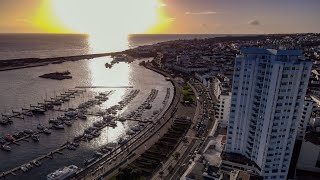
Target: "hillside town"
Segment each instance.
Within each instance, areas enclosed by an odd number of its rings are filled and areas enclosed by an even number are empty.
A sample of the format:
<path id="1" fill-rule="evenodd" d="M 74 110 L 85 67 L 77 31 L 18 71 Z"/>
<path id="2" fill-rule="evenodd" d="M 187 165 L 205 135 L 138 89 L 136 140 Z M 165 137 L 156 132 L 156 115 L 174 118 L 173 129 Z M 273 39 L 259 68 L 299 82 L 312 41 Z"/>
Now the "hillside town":
<path id="1" fill-rule="evenodd" d="M 257 174 L 253 167 L 257 165 L 243 156 L 236 156 L 225 152 L 228 135 L 230 124 L 229 120 L 232 103 L 232 85 L 235 80 L 235 58 L 242 54 L 249 53 L 240 51 L 243 49 L 250 48 L 278 49 L 276 55 L 288 53 L 295 53 L 298 57 L 304 58 L 312 62 L 312 68 L 306 93 L 303 103 L 303 108 L 292 153 L 288 170 L 287 179 L 302 178 L 315 179 L 319 178 L 320 172 L 320 58 L 320 34 L 281 34 L 279 35 L 269 35 L 238 37 L 230 37 L 207 39 L 179 40 L 138 47 L 127 51 L 128 54 L 141 57 L 153 55 L 156 57 L 149 63 L 175 77 L 179 77 L 190 83 L 203 86 L 203 90 L 200 90 L 199 97 L 207 92 L 216 100 L 214 101 L 207 100 L 214 105 L 214 125 L 211 132 L 209 132 L 203 148 L 198 150 L 191 155 L 190 161 L 181 165 L 184 168 L 180 168 L 176 171 L 171 169 L 173 174 L 177 173 L 185 179 L 191 180 L 200 179 L 267 179 L 267 176 L 264 177 Z M 283 175 L 278 177 L 274 176 L 270 176 L 272 180 L 286 177 Z M 297 50 L 302 50 L 304 53 L 299 54 Z M 266 169 L 264 173 L 269 173 Z"/>

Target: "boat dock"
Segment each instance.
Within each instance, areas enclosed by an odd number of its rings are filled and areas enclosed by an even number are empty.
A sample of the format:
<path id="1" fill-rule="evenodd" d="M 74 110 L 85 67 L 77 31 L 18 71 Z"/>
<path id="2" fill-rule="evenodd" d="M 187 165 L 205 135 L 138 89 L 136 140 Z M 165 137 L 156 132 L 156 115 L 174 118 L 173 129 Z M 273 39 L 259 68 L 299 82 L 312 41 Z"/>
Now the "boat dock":
<path id="1" fill-rule="evenodd" d="M 20 141 L 24 141 L 29 142 L 28 138 L 31 138 L 32 135 L 36 135 L 44 133 L 43 131 L 37 131 L 31 134 L 26 135 L 20 138 L 13 140 L 15 141 L 5 143 L 4 145 L 9 145 L 14 144 L 19 146 L 20 145 L 19 143 Z"/>
<path id="2" fill-rule="evenodd" d="M 148 104 L 152 103 L 158 94 L 157 90 L 153 89 L 145 101 L 135 112 L 133 117 L 124 117 L 122 118 L 118 117 L 114 117 L 113 121 L 120 121 L 118 122 L 129 121 L 136 121 L 140 123 L 146 123 L 137 133 L 131 136 L 127 141 L 133 143 L 139 139 L 147 133 L 145 132 L 149 132 L 149 128 L 155 124 L 154 121 L 147 119 L 142 119 L 138 114 L 143 112 L 146 108 Z M 56 149 L 46 154 L 29 161 L 26 164 L 33 162 L 33 161 L 37 161 L 41 162 L 45 159 L 53 159 L 53 154 L 63 154 L 63 150 L 67 149 L 72 150 L 76 149 L 69 149 L 70 142 L 66 142 L 60 146 Z M 140 90 L 132 90 L 132 92 L 120 102 L 117 106 L 119 111 L 128 104 L 136 97 Z M 115 148 L 108 153 L 103 155 L 102 159 L 106 157 L 110 157 L 113 158 L 118 156 L 122 151 L 125 146 L 126 148 L 128 144 L 118 144 Z M 7 175 L 12 175 L 17 176 L 19 171 L 22 172 L 21 166 L 22 168 L 25 164 L 24 164 L 7 171 L 0 174 L 0 179 L 5 179 Z M 14 141 L 6 143 L 6 145 L 14 144 L 19 145 L 19 141 L 29 141 L 28 139 L 34 134 L 40 134 L 45 132 L 41 130 L 42 131 L 36 131 L 33 133 L 20 138 Z M 85 130 L 84 134 L 74 138 L 72 142 L 80 144 L 86 142 L 91 141 L 85 135 Z M 96 127 L 96 131 L 100 131 L 107 127 L 112 127 L 109 123 L 105 123 L 99 127 Z M 67 110 L 59 109 L 49 109 L 55 111 L 67 112 Z M 102 116 L 96 113 L 92 113 L 91 115 Z M 159 114 L 164 108 L 157 113 Z M 93 137 L 96 138 L 97 136 Z"/>
<path id="3" fill-rule="evenodd" d="M 31 113 L 34 109 L 38 108 L 45 109 L 50 109 L 47 107 L 55 105 L 54 104 L 54 102 L 64 102 L 63 100 L 67 98 L 75 98 L 75 96 L 82 94 L 85 92 L 87 91 L 85 90 L 78 89 L 80 90 L 78 90 L 70 89 L 62 93 L 54 97 L 49 98 L 50 100 L 45 99 L 44 102 L 38 102 L 37 105 L 33 105 L 31 104 L 30 103 L 29 108 L 22 108 L 21 111 L 16 111 L 12 110 L 12 114 L 1 114 L 2 117 L 7 117 L 5 118 L 11 119 L 15 118 L 24 119 L 27 113 Z"/>
<path id="4" fill-rule="evenodd" d="M 61 155 L 64 153 L 60 152 L 65 149 L 66 149 L 67 145 L 65 145 L 61 147 L 44 155 L 37 158 L 27 163 L 25 164 L 27 164 L 33 161 L 40 161 L 46 159 L 53 159 L 53 155 L 55 154 L 59 154 Z M 22 171 L 21 168 L 21 166 L 17 166 L 19 167 L 16 167 L 12 169 L 2 173 L 1 175 L 0 173 L 0 179 L 4 178 L 4 180 L 6 176 L 12 174 L 10 175 L 16 176 L 17 171 Z"/>

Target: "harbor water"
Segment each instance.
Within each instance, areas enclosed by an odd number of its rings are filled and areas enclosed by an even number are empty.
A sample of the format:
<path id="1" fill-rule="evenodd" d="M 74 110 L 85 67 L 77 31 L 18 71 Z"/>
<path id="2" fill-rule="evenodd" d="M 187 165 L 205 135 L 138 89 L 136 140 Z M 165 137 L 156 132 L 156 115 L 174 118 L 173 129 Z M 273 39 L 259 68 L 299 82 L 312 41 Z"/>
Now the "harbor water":
<path id="1" fill-rule="evenodd" d="M 23 108 L 30 108 L 30 104 L 36 105 L 36 104 L 64 92 L 77 86 L 133 86 L 132 89 L 120 88 L 86 88 L 84 93 L 79 95 L 59 107 L 62 109 L 75 108 L 79 104 L 93 98 L 100 92 L 104 92 L 114 90 L 107 101 L 100 105 L 97 105 L 92 109 L 96 111 L 104 110 L 111 106 L 116 104 L 121 100 L 133 89 L 140 90 L 139 94 L 119 113 L 123 115 L 136 109 L 147 97 L 153 88 L 159 91 L 151 109 L 144 112 L 142 118 L 150 116 L 154 110 L 159 110 L 163 105 L 162 103 L 165 97 L 168 87 L 173 91 L 172 86 L 163 76 L 142 67 L 136 62 L 130 64 L 124 63 L 115 64 L 112 69 L 105 68 L 104 64 L 111 61 L 111 57 L 103 57 L 90 60 L 86 60 L 74 62 L 68 62 L 61 64 L 53 64 L 48 66 L 0 72 L 0 99 L 2 107 L 0 107 L 3 114 L 12 114 L 12 110 L 19 111 Z M 102 117 L 94 116 L 88 116 L 88 120 L 74 120 L 72 127 L 67 127 L 63 130 L 53 130 L 51 135 L 40 134 L 40 142 L 33 142 L 29 137 L 29 142 L 20 141 L 18 145 L 10 145 L 12 149 L 11 152 L 0 151 L 0 173 L 26 163 L 33 159 L 46 154 L 58 148 L 67 141 L 72 141 L 74 137 L 80 134 L 95 122 L 102 119 Z M 37 167 L 26 173 L 18 173 L 18 176 L 7 176 L 6 179 L 45 179 L 47 174 L 59 168 L 67 165 L 74 164 L 80 167 L 84 167 L 84 161 L 91 158 L 97 148 L 110 142 L 117 142 L 119 138 L 125 135 L 127 129 L 138 122 L 127 121 L 122 123 L 118 122 L 116 128 L 107 127 L 103 129 L 101 136 L 89 142 L 84 142 L 76 151 L 64 150 L 62 155 L 55 154 L 53 159 L 47 159 L 43 161 L 41 166 Z M 36 130 L 38 124 L 45 126 L 49 126 L 48 120 L 63 114 L 63 112 L 55 111 L 48 111 L 45 115 L 41 115 L 30 117 L 25 116 L 25 119 L 14 118 L 12 125 L 0 126 L 0 132 L 3 136 L 28 129 Z M 44 79 L 37 77 L 47 72 L 64 71 L 69 70 L 74 78 L 61 81 Z"/>
<path id="2" fill-rule="evenodd" d="M 85 86 L 89 87 L 96 86 L 118 86 L 119 88 L 85 88 L 86 92 L 81 93 L 59 107 L 55 107 L 54 111 L 48 111 L 43 115 L 29 117 L 25 115 L 25 119 L 14 118 L 12 125 L 0 126 L 0 137 L 29 129 L 36 130 L 38 124 L 49 126 L 49 119 L 65 114 L 57 110 L 65 110 L 69 108 L 76 108 L 79 104 L 92 99 L 101 92 L 108 92 L 113 90 L 107 101 L 90 109 L 95 112 L 103 111 L 122 100 L 134 89 L 140 90 L 139 94 L 116 115 L 123 116 L 135 110 L 146 100 L 152 89 L 158 90 L 158 94 L 152 104 L 152 108 L 145 110 L 142 114 L 142 119 L 148 118 L 156 111 L 167 108 L 173 97 L 173 88 L 170 82 L 165 80 L 163 76 L 138 65 L 138 61 L 128 64 L 123 62 L 116 64 L 110 69 L 105 68 L 105 63 L 110 63 L 112 57 L 103 57 L 90 60 L 84 60 L 59 64 L 0 72 L 0 113 L 6 115 L 30 106 L 59 95 L 78 86 Z M 214 37 L 218 35 L 188 36 L 170 35 L 138 35 L 111 41 L 103 39 L 96 39 L 81 35 L 1 35 L 0 42 L 0 60 L 8 59 L 33 57 L 37 58 L 54 57 L 106 52 L 119 51 L 138 46 L 169 40 Z M 74 120 L 72 126 L 67 127 L 63 130 L 53 130 L 51 135 L 40 134 L 40 142 L 34 142 L 28 137 L 28 142 L 20 140 L 19 145 L 11 144 L 11 152 L 0 151 L 0 173 L 29 162 L 34 159 L 49 153 L 68 141 L 72 141 L 75 136 L 82 134 L 84 130 L 103 117 L 89 116 L 87 120 Z M 132 121 L 117 122 L 117 128 L 107 127 L 103 129 L 100 136 L 88 142 L 82 142 L 79 148 L 75 151 L 66 149 L 61 152 L 64 154 L 54 154 L 52 159 L 43 159 L 41 167 L 36 167 L 25 173 L 18 171 L 17 176 L 9 175 L 5 179 L 46 179 L 46 175 L 62 167 L 73 164 L 83 168 L 85 160 L 93 157 L 95 150 L 110 142 L 116 142 L 125 135 L 127 130 L 138 122 Z M 41 74 L 57 72 L 70 71 L 73 78 L 62 81 L 38 78 Z M 170 95 L 167 103 L 163 104 L 167 91 L 170 87 Z M 132 86 L 132 88 L 120 88 L 123 86 Z"/>

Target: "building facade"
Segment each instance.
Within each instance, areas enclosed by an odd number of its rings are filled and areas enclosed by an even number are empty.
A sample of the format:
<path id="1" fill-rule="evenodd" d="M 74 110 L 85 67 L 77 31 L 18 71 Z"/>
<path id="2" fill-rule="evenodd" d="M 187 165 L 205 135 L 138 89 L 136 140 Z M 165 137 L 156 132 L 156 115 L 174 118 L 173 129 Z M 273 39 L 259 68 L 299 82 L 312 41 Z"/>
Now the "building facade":
<path id="1" fill-rule="evenodd" d="M 304 105 L 304 99 L 312 66 L 312 62 L 305 59 L 302 51 L 296 50 L 277 50 L 254 48 L 241 49 L 235 60 L 235 64 L 233 80 L 231 104 L 228 128 L 227 141 L 225 152 L 237 154 L 244 156 L 255 163 L 259 168 L 258 174 L 264 177 L 264 179 L 286 179 L 290 163 L 291 156 L 298 130 Z"/>
<path id="2" fill-rule="evenodd" d="M 215 119 L 219 122 L 221 127 L 227 127 L 228 123 L 230 110 L 231 100 L 231 92 L 230 83 L 229 79 L 221 75 L 218 75 L 212 79 L 212 91 L 217 100 L 217 104 L 215 106 Z"/>
<path id="3" fill-rule="evenodd" d="M 300 121 L 299 126 L 298 124 L 297 140 L 301 140 L 303 139 L 306 132 L 306 130 L 308 123 L 310 123 L 311 116 L 314 105 L 314 101 L 309 97 L 306 97 L 304 102 L 304 106 L 301 114 Z"/>

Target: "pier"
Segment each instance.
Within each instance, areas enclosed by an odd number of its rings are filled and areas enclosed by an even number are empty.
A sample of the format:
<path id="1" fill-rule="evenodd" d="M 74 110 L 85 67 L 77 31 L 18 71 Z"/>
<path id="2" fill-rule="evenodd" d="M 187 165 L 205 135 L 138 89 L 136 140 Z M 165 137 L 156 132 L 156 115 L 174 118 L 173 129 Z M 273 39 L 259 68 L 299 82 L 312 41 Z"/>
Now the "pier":
<path id="1" fill-rule="evenodd" d="M 59 154 L 61 155 L 64 153 L 60 152 L 65 149 L 66 149 L 67 145 L 65 145 L 48 153 L 33 160 L 28 162 L 29 163 L 25 163 L 27 164 L 32 162 L 33 161 L 39 161 L 39 162 L 45 159 L 53 159 L 53 155 L 55 154 Z M 6 176 L 11 174 L 11 175 L 15 176 L 17 175 L 17 171 L 20 171 L 21 170 L 21 166 L 17 166 L 19 167 L 16 167 L 10 170 L 4 172 L 0 174 L 0 179 L 5 178 Z"/>
<path id="2" fill-rule="evenodd" d="M 84 88 L 84 89 L 87 88 L 133 88 L 133 86 L 76 86 L 76 88 L 81 88 L 79 89 Z"/>
<path id="3" fill-rule="evenodd" d="M 31 114 L 34 109 L 39 108 L 45 110 L 50 110 L 49 106 L 54 106 L 55 104 L 55 102 L 61 102 L 61 104 L 64 103 L 66 98 L 75 98 L 76 95 L 79 95 L 87 91 L 86 90 L 77 89 L 79 90 L 69 89 L 63 93 L 59 94 L 61 95 L 56 95 L 56 97 L 50 97 L 51 100 L 44 99 L 44 102 L 38 102 L 37 105 L 30 104 L 29 107 L 31 108 L 21 108 L 21 111 L 16 111 L 12 110 L 12 114 L 1 114 L 1 116 L 6 118 L 12 120 L 13 118 L 24 119 L 24 115 L 25 117 L 29 112 L 32 116 L 34 114 Z"/>

